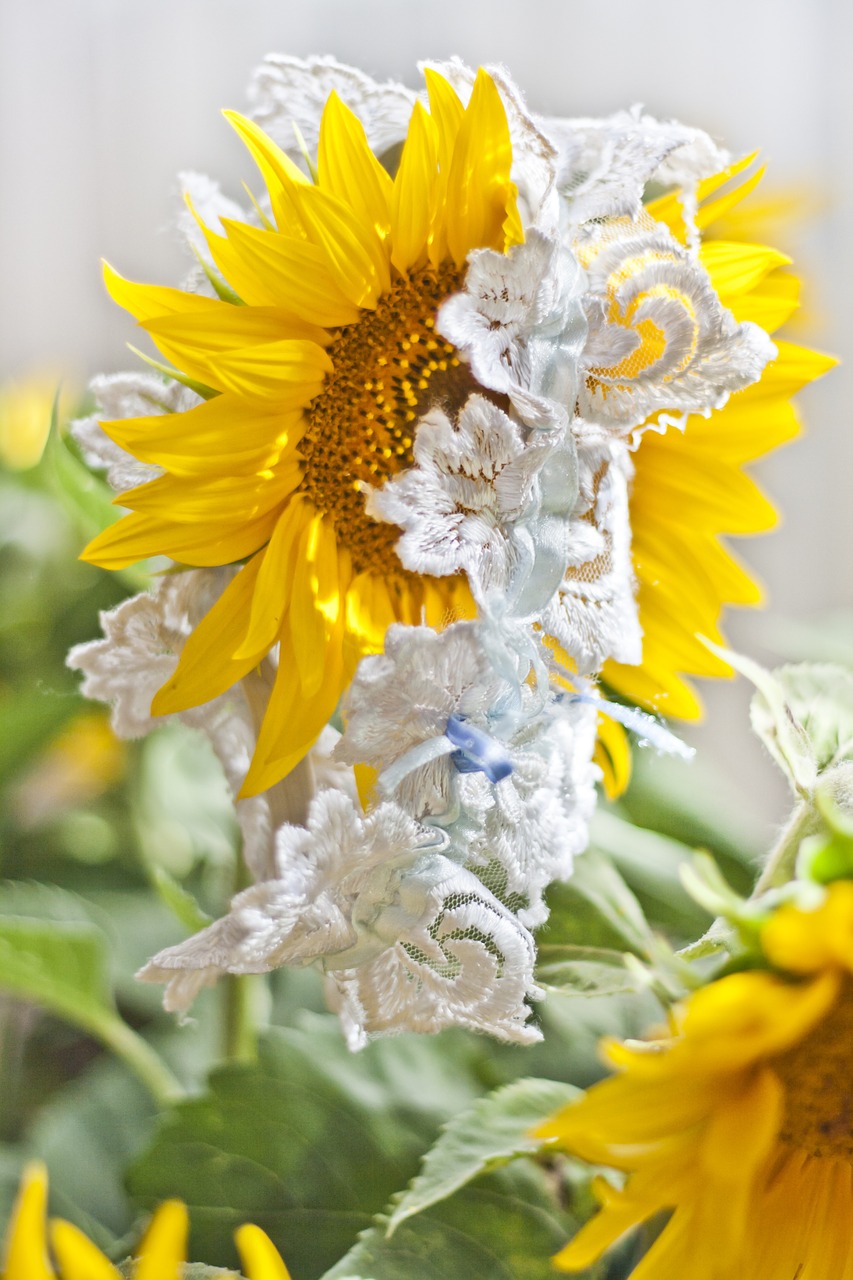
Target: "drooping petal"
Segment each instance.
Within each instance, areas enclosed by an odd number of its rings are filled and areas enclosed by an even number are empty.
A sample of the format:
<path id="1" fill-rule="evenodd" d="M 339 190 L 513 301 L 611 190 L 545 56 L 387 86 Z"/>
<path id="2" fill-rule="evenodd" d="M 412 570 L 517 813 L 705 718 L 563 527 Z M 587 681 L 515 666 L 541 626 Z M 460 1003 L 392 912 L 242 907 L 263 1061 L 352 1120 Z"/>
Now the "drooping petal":
<path id="1" fill-rule="evenodd" d="M 290 1274 L 271 1240 L 260 1228 L 252 1224 L 245 1224 L 239 1228 L 234 1235 L 248 1280 L 290 1280 Z"/>
<path id="2" fill-rule="evenodd" d="M 50 1226 L 51 1244 L 58 1263 L 63 1280 L 120 1280 L 120 1273 L 93 1243 L 74 1225 L 63 1220 L 52 1220 Z"/>
<path id="3" fill-rule="evenodd" d="M 5 1256 L 3 1280 L 57 1280 L 47 1258 L 46 1235 L 47 1169 L 41 1162 L 32 1162 L 26 1166 L 13 1210 L 5 1244 Z"/>

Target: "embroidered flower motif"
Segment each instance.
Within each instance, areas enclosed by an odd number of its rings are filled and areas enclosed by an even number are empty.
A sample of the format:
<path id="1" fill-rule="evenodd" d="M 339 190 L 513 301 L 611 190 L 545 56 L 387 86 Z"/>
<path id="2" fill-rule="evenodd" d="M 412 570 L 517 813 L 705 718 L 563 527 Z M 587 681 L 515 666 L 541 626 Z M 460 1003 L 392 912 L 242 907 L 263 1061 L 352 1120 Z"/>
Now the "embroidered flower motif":
<path id="1" fill-rule="evenodd" d="M 667 230 L 647 217 L 612 219 L 584 229 L 574 245 L 588 276 L 587 316 L 590 332 L 582 360 L 585 376 L 579 395 L 580 416 L 597 426 L 626 435 L 656 413 L 709 412 L 723 405 L 731 393 L 755 382 L 777 351 L 765 333 L 751 322 L 739 324 L 721 304 L 705 269 Z"/>
<path id="2" fill-rule="evenodd" d="M 606 445 L 582 447 L 578 452 L 579 492 L 569 532 L 570 553 L 557 595 L 543 613 L 542 625 L 549 636 L 553 637 L 582 673 L 596 673 L 608 657 L 624 663 L 640 663 L 642 655 L 641 636 L 637 612 L 629 514 L 629 490 L 633 469 L 631 456 L 624 441 L 612 441 Z"/>
<path id="3" fill-rule="evenodd" d="M 536 487 L 537 476 L 548 457 L 549 445 L 544 442 L 525 446 L 520 428 L 499 408 L 482 396 L 471 396 L 454 425 L 441 410 L 434 410 L 421 421 L 415 440 L 413 466 L 369 495 L 367 513 L 400 526 L 405 531 L 395 547 L 405 569 L 438 577 L 465 572 L 476 600 L 483 600 L 491 590 L 506 591 L 527 554 L 518 539 L 524 536 L 518 526 L 535 511 L 538 495 Z"/>
<path id="4" fill-rule="evenodd" d="M 276 877 L 246 889 L 233 900 L 229 914 L 189 940 L 158 954 L 138 975 L 144 981 L 167 982 L 166 1008 L 185 1009 L 201 988 L 225 973 L 262 973 L 285 964 L 319 963 L 333 976 L 352 1047 L 359 1047 L 370 1034 L 404 1029 L 436 1031 L 447 1025 L 464 1025 L 523 1042 L 539 1037 L 527 1026 L 526 997 L 535 993 L 532 978 L 534 951 L 531 937 L 481 883 L 440 852 L 447 839 L 422 826 L 394 804 L 381 804 L 362 819 L 347 796 L 327 790 L 313 800 L 305 828 L 285 826 L 276 835 Z"/>
<path id="5" fill-rule="evenodd" d="M 384 654 L 363 658 L 344 703 L 345 731 L 336 749 L 336 757 L 351 765 L 366 764 L 379 774 L 382 790 L 416 818 L 443 817 L 455 809 L 458 771 L 450 759 L 458 744 L 446 735 L 450 719 L 471 725 L 489 736 L 493 723 L 513 697 L 513 686 L 495 670 L 484 647 L 479 643 L 477 623 L 456 623 L 440 634 L 426 627 L 391 626 L 386 635 Z M 388 772 L 404 760 L 408 767 Z"/>
<path id="6" fill-rule="evenodd" d="M 585 281 L 573 254 L 534 228 L 529 231 L 525 242 L 503 255 L 484 249 L 471 253 L 463 289 L 445 302 L 438 312 L 437 330 L 465 356 L 478 383 L 508 397 L 524 425 L 534 428 L 564 428 L 571 418 L 578 391 L 578 363 L 588 334 L 581 298 Z"/>
<path id="7" fill-rule="evenodd" d="M 550 881 L 571 875 L 573 857 L 585 847 L 598 770 L 591 761 L 595 739 L 596 709 L 534 686 L 530 654 L 501 651 L 499 636 L 477 623 L 461 623 L 438 635 L 425 628 L 391 628 L 383 655 L 362 660 L 344 708 L 348 725 L 335 753 L 350 764 L 367 764 L 378 773 L 378 794 L 390 795 L 416 818 L 441 826 L 451 841 L 449 854 L 477 873 L 478 879 L 528 927 L 541 922 L 547 914 L 541 896 Z"/>

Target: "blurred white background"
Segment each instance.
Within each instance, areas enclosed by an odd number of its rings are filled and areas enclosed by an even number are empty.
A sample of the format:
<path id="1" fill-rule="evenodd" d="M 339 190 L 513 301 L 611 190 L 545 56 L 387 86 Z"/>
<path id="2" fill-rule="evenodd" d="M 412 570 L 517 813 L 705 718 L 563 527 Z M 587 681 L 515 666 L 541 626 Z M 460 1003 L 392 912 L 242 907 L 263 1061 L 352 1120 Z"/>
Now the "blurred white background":
<path id="1" fill-rule="evenodd" d="M 123 343 L 133 338 L 131 321 L 109 303 L 100 281 L 101 255 L 133 278 L 177 284 L 188 266 L 172 224 L 180 202 L 176 173 L 189 167 L 219 177 L 236 193 L 246 169 L 240 145 L 218 113 L 222 106 L 244 107 L 248 73 L 265 52 L 331 53 L 376 75 L 416 82 L 416 60 L 457 53 L 470 63 L 505 62 L 533 108 L 552 114 L 602 114 L 639 101 L 655 114 L 702 126 L 738 153 L 759 147 L 769 165 L 768 188 L 811 192 L 808 225 L 786 230 L 784 249 L 794 249 L 807 282 L 805 314 L 796 336 L 846 358 L 846 364 L 800 398 L 808 435 L 759 467 L 757 474 L 786 516 L 780 531 L 739 548 L 771 587 L 773 617 L 807 619 L 850 605 L 853 574 L 853 436 L 847 420 L 853 385 L 853 75 L 853 9 L 848 0 L 644 0 L 527 0 L 526 4 L 491 0 L 180 0 L 0 0 L 0 377 L 47 365 L 62 367 L 80 385 L 92 372 L 129 366 Z M 691 737 L 718 764 L 761 823 L 782 815 L 782 791 L 772 768 L 746 734 L 746 691 L 741 683 L 708 686 L 709 718 Z M 777 628 L 768 615 L 731 616 L 731 639 L 758 656 L 768 656 Z"/>

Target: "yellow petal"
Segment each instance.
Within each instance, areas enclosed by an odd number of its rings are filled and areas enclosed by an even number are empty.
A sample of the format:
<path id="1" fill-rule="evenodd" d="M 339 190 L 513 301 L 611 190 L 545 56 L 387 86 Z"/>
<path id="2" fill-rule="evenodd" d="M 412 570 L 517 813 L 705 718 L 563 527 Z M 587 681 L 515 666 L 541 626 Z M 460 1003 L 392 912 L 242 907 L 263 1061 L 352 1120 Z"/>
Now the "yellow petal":
<path id="1" fill-rule="evenodd" d="M 693 689 L 679 677 L 669 660 L 659 658 L 654 665 L 644 649 L 642 666 L 633 666 L 607 661 L 602 669 L 602 678 L 605 683 L 630 701 L 665 716 L 687 720 L 700 720 L 702 715 L 702 705 Z"/>
<path id="2" fill-rule="evenodd" d="M 47 1258 L 46 1237 L 47 1173 L 45 1165 L 40 1162 L 31 1162 L 24 1169 L 20 1187 L 13 1209 L 6 1241 L 3 1280 L 56 1280 Z"/>
<path id="3" fill-rule="evenodd" d="M 433 219 L 434 194 L 437 177 L 437 165 L 435 127 L 430 117 L 420 103 L 416 103 L 410 120 L 409 127 L 393 189 L 392 212 L 392 262 L 401 273 L 406 273 L 413 267 L 420 266 L 426 259 L 427 244 Z"/>
<path id="4" fill-rule="evenodd" d="M 604 790 L 610 800 L 617 799 L 627 788 L 632 772 L 632 758 L 631 749 L 624 729 L 621 724 L 605 714 L 600 713 L 597 722 L 597 736 L 593 758 L 595 763 L 602 769 Z"/>
<path id="5" fill-rule="evenodd" d="M 236 112 L 227 110 L 222 113 L 241 138 L 258 166 L 267 187 L 279 229 L 294 234 L 303 234 L 301 222 L 294 209 L 292 194 L 295 187 L 309 182 L 304 174 L 256 123 Z"/>
<path id="6" fill-rule="evenodd" d="M 155 1213 L 139 1249 L 139 1258 L 134 1273 L 134 1280 L 180 1280 L 186 1253 L 189 1222 L 186 1206 L 177 1200 L 162 1203 Z"/>
<path id="7" fill-rule="evenodd" d="M 50 1223 L 51 1244 L 62 1275 L 62 1280 L 120 1280 L 120 1274 L 117 1269 L 76 1226 L 58 1218 Z"/>
<path id="8" fill-rule="evenodd" d="M 160 316 L 176 314 L 213 314 L 229 304 L 197 294 L 188 293 L 176 288 L 135 283 L 123 278 L 108 263 L 103 262 L 104 279 L 107 289 L 114 301 L 141 322 Z"/>
<path id="9" fill-rule="evenodd" d="M 757 186 L 764 176 L 765 166 L 759 168 L 742 183 L 711 200 L 706 200 L 703 190 L 704 183 L 699 185 L 699 199 L 705 201 L 700 206 L 695 219 L 697 228 L 701 231 L 706 229 L 715 221 L 723 217 L 746 198 Z M 733 173 L 746 167 L 747 161 L 751 162 L 755 156 L 749 156 L 738 166 L 733 166 L 728 172 Z"/>
<path id="10" fill-rule="evenodd" d="M 210 610 L 195 627 L 188 638 L 174 674 L 158 692 L 152 703 L 152 715 L 167 715 L 201 704 L 226 691 L 257 664 L 256 656 L 237 660 L 235 656 L 246 638 L 254 592 L 263 558 L 259 553 L 240 570 Z"/>
<path id="11" fill-rule="evenodd" d="M 431 68 L 426 67 L 424 73 L 429 99 L 430 114 L 436 128 L 437 156 L 440 168 L 444 171 L 449 172 L 457 137 L 465 114 L 465 109 L 460 99 L 447 79 Z"/>
<path id="12" fill-rule="evenodd" d="M 219 387 L 251 400 L 274 400 L 281 409 L 287 411 L 306 406 L 322 389 L 325 376 L 332 371 L 332 363 L 325 351 L 313 342 L 297 340 L 283 340 L 232 351 L 211 359 L 210 365 Z"/>
<path id="13" fill-rule="evenodd" d="M 215 375 L 215 359 L 223 354 L 255 345 L 271 344 L 286 339 L 298 339 L 317 346 L 324 346 L 328 338 L 323 329 L 303 322 L 289 319 L 285 311 L 272 307 L 236 306 L 220 302 L 221 311 L 155 317 L 141 324 L 167 357 L 182 369 L 190 371 L 188 362 L 192 361 L 208 381 Z"/>
<path id="14" fill-rule="evenodd" d="M 656 220 L 662 222 L 669 228 L 673 235 L 683 243 L 686 241 L 686 230 L 683 216 L 682 193 L 679 189 L 649 202 L 646 206 L 647 213 Z M 753 152 L 716 174 L 712 175 L 698 184 L 696 195 L 698 201 L 708 200 L 718 190 L 739 176 L 754 163 L 758 152 Z M 763 170 L 760 170 L 747 190 L 743 191 L 729 208 L 740 202 L 755 186 L 762 176 Z"/>
<path id="15" fill-rule="evenodd" d="M 252 598 L 251 611 L 246 637 L 233 655 L 238 660 L 254 657 L 259 660 L 274 644 L 293 598 L 293 582 L 300 536 L 310 520 L 312 508 L 297 494 L 279 518 L 274 532 L 266 548 L 260 553 L 261 565 Z"/>
<path id="16" fill-rule="evenodd" d="M 278 1252 L 270 1239 L 260 1228 L 253 1224 L 245 1224 L 239 1228 L 235 1234 L 236 1241 L 248 1280 L 290 1280 L 290 1275 Z"/>
<path id="17" fill-rule="evenodd" d="M 293 194 L 308 240 L 322 248 L 328 258 L 334 278 L 346 297 L 359 307 L 374 308 L 380 296 L 390 288 L 390 270 L 385 248 L 372 231 L 368 232 L 347 204 L 316 187 L 300 187 Z"/>
<path id="18" fill-rule="evenodd" d="M 800 305 L 800 280 L 795 275 L 779 271 L 768 277 L 758 286 L 747 294 L 732 299 L 728 304 L 736 321 L 756 323 L 771 334 L 788 321 Z"/>
<path id="19" fill-rule="evenodd" d="M 650 440 L 643 459 L 643 486 L 632 493 L 631 512 L 636 527 L 641 521 L 656 522 L 655 508 L 665 507 L 667 523 L 695 530 L 702 529 L 731 534 L 756 532 L 773 527 L 776 522 L 775 510 L 752 479 L 723 460 L 708 456 L 699 467 L 686 451 L 679 450 L 677 438 L 673 437 L 676 446 L 663 448 Z"/>
<path id="20" fill-rule="evenodd" d="M 700 252 L 700 261 L 708 272 L 715 290 L 728 307 L 731 299 L 754 289 L 770 272 L 781 266 L 791 264 L 790 257 L 774 249 L 761 245 L 721 241 L 711 241 L 702 245 Z"/>
<path id="21" fill-rule="evenodd" d="M 778 1135 L 784 1112 L 784 1095 L 781 1083 L 772 1071 L 766 1068 L 745 1079 L 744 1088 L 733 1093 L 726 1099 L 725 1105 L 716 1107 L 703 1134 L 699 1155 L 704 1173 L 716 1181 L 729 1184 L 729 1195 L 732 1183 L 748 1182 L 749 1176 L 764 1160 L 773 1146 Z"/>
<path id="22" fill-rule="evenodd" d="M 317 326 L 334 327 L 354 322 L 358 318 L 359 309 L 343 292 L 334 276 L 328 253 L 322 248 L 304 240 L 225 219 L 223 223 L 228 237 L 211 237 L 209 241 L 217 265 L 247 303 L 283 308 L 290 316 Z"/>
<path id="23" fill-rule="evenodd" d="M 303 696 L 308 700 L 317 693 L 324 680 L 323 662 L 319 659 L 326 646 L 326 637 L 339 627 L 347 585 L 339 571 L 339 555 L 334 526 L 328 517 L 317 513 L 302 528 L 295 559 L 290 614 L 290 630 L 292 646 Z"/>
<path id="24" fill-rule="evenodd" d="M 333 713 L 356 664 L 346 667 L 343 656 L 343 616 L 329 638 L 325 647 L 315 654 L 315 661 L 320 664 L 323 672 L 323 683 L 311 698 L 304 698 L 291 637 L 286 628 L 280 643 L 279 669 L 267 711 L 260 732 L 254 758 L 240 793 L 241 798 L 257 794 L 267 789 L 289 773 L 309 751 Z"/>
<path id="25" fill-rule="evenodd" d="M 460 127 L 464 117 L 464 106 L 455 91 L 447 80 L 431 68 L 426 68 L 424 73 L 429 97 L 430 113 L 435 125 L 438 167 L 439 171 L 433 194 L 433 223 L 429 246 L 430 261 L 435 265 L 440 265 L 448 256 L 447 231 L 447 190 L 453 153 Z"/>
<path id="26" fill-rule="evenodd" d="M 374 155 L 369 145 L 361 122 L 333 90 L 327 101 L 322 115 L 318 151 L 318 180 L 320 186 L 349 205 L 368 229 L 382 241 L 387 235 L 391 225 L 390 206 L 393 184 L 391 177 Z"/>
<path id="27" fill-rule="evenodd" d="M 183 477 L 166 474 L 119 495 L 118 502 L 133 509 L 180 524 L 223 525 L 233 523 L 235 532 L 239 537 L 243 526 L 281 504 L 298 485 L 302 474 L 301 464 L 295 458 L 288 458 L 278 466 L 260 474 L 251 473 L 244 475 L 218 474 L 208 477 Z"/>
<path id="28" fill-rule="evenodd" d="M 278 514 L 277 508 L 262 510 L 253 518 L 244 522 L 235 521 L 234 516 L 201 524 L 164 519 L 141 512 L 133 512 L 105 530 L 88 544 L 79 559 L 105 568 L 121 568 L 152 556 L 167 555 L 179 563 L 196 567 L 213 567 L 230 564 L 245 558 L 267 542 L 272 533 Z"/>
<path id="29" fill-rule="evenodd" d="M 480 68 L 456 139 L 447 188 L 447 234 L 449 250 L 457 265 L 461 266 L 472 249 L 482 247 L 502 250 L 506 247 L 503 227 L 509 213 L 515 209 L 516 189 L 510 178 L 512 150 L 506 113 L 497 88 L 488 73 Z"/>
<path id="30" fill-rule="evenodd" d="M 693 454 L 696 467 L 704 468 L 706 455 L 711 454 L 736 468 L 761 457 L 800 434 L 801 428 L 796 410 L 788 399 L 773 396 L 755 400 L 740 393 L 731 398 L 723 409 L 705 419 L 695 415 L 688 418 L 683 447 L 676 441 L 674 435 L 664 437 L 669 443 L 663 447 L 680 448 L 686 454 Z M 643 464 L 638 453 L 638 473 Z"/>
<path id="31" fill-rule="evenodd" d="M 206 474 L 244 474 L 266 470 L 294 448 L 305 430 L 305 419 L 299 410 L 284 413 L 269 403 L 249 404 L 225 392 L 179 415 L 164 413 L 147 417 L 102 421 L 100 425 L 110 439 L 142 461 L 161 466 L 176 476 L 202 476 Z"/>
<path id="32" fill-rule="evenodd" d="M 736 394 L 746 403 L 753 403 L 773 397 L 790 397 L 809 383 L 824 374 L 839 362 L 835 357 L 785 341 L 776 340 L 777 358 L 769 363 L 758 382 Z"/>

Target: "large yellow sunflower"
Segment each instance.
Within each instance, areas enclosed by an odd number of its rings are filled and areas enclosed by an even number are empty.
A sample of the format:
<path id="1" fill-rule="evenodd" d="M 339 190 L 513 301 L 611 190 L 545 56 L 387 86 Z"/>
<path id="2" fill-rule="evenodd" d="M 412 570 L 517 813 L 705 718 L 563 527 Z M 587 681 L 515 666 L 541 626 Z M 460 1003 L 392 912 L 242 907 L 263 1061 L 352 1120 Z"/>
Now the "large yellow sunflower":
<path id="1" fill-rule="evenodd" d="M 76 1226 L 61 1219 L 51 1220 L 49 1233 L 50 1246 L 58 1268 L 56 1273 L 49 1256 L 46 1214 L 47 1200 L 47 1175 L 43 1164 L 34 1161 L 25 1171 L 6 1238 L 2 1277 L 8 1280 L 120 1280 L 120 1272 Z M 180 1280 L 187 1251 L 188 1217 L 185 1205 L 178 1201 L 167 1201 L 158 1208 L 140 1245 L 138 1257 L 133 1268 L 133 1280 Z M 248 1280 L 290 1280 L 289 1273 L 277 1250 L 263 1231 L 253 1224 L 245 1224 L 236 1231 L 235 1238 Z"/>
<path id="2" fill-rule="evenodd" d="M 426 72 L 430 110 L 415 104 L 396 177 L 392 179 L 370 149 L 361 123 L 333 92 L 323 112 L 315 182 L 309 181 L 251 120 L 226 113 L 264 175 L 275 221 L 258 227 L 227 220 L 224 236 L 205 231 L 212 256 L 225 282 L 218 299 L 128 282 L 107 268 L 110 294 L 133 314 L 165 355 L 207 398 L 187 413 L 105 423 L 107 434 L 136 457 L 163 467 L 166 474 L 120 497 L 133 512 L 94 540 L 83 554 L 94 563 L 113 569 L 159 553 L 194 567 L 246 562 L 186 644 L 176 674 L 154 699 L 154 715 L 181 711 L 226 691 L 279 644 L 278 672 L 243 795 L 264 790 L 285 775 L 305 754 L 332 713 L 362 654 L 380 648 L 390 622 L 438 624 L 473 607 L 460 580 L 417 577 L 402 570 L 393 548 L 400 531 L 366 517 L 363 491 L 411 465 L 414 423 L 433 402 L 461 406 L 474 386 L 467 367 L 434 330 L 436 308 L 462 283 L 466 256 L 477 247 L 504 251 L 524 238 L 510 174 L 512 151 L 505 109 L 492 78 L 480 70 L 466 107 L 443 76 Z"/>
<path id="3" fill-rule="evenodd" d="M 790 396 L 833 366 L 833 358 L 777 339 L 778 358 L 767 367 L 758 383 L 732 395 L 725 407 L 706 418 L 690 414 L 684 430 L 646 431 L 634 456 L 635 472 L 630 503 L 633 554 L 643 639 L 642 664 L 634 667 L 608 661 L 602 673 L 608 684 L 628 699 L 668 716 L 694 720 L 701 715 L 701 702 L 686 675 L 727 676 L 733 671 L 696 639 L 700 634 L 724 645 L 718 622 L 724 605 L 756 605 L 762 601 L 762 588 L 725 545 L 723 535 L 756 534 L 776 524 L 776 511 L 743 467 L 799 434 L 799 424 Z M 719 296 L 738 321 L 754 321 L 772 334 L 788 320 L 798 305 L 799 281 L 787 269 L 791 259 L 765 245 L 706 239 L 699 255 Z M 703 234 L 754 190 L 763 171 L 748 172 L 755 157 L 751 156 L 699 184 L 697 226 Z M 678 192 L 651 202 L 646 211 L 685 243 L 687 235 Z"/>
<path id="4" fill-rule="evenodd" d="M 566 1272 L 583 1269 L 633 1226 L 671 1209 L 670 1221 L 632 1275 L 632 1280 L 753 1280 L 853 1280 L 853 1090 L 849 1063 L 853 1036 L 853 882 L 832 884 L 817 910 L 786 906 L 776 912 L 762 932 L 763 947 L 772 970 L 734 973 L 694 993 L 676 1021 L 674 1035 L 665 1041 L 608 1045 L 607 1058 L 620 1074 L 598 1085 L 543 1126 L 538 1135 L 586 1159 L 622 1170 L 628 1179 L 620 1190 L 603 1178 L 596 1181 L 601 1210 L 555 1259 Z"/>

